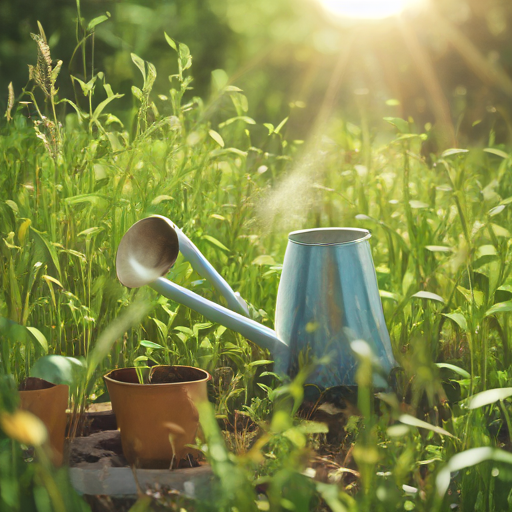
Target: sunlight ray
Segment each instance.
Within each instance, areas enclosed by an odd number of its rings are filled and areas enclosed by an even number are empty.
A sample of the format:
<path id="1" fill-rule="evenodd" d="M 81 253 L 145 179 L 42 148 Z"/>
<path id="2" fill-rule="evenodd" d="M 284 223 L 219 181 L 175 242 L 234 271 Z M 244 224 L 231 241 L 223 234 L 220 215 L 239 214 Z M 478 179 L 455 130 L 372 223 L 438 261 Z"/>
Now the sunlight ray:
<path id="1" fill-rule="evenodd" d="M 414 4 L 419 4 L 422 0 L 320 0 L 320 2 L 327 11 L 338 16 L 365 19 L 380 19 L 399 14 L 408 7 Z"/>

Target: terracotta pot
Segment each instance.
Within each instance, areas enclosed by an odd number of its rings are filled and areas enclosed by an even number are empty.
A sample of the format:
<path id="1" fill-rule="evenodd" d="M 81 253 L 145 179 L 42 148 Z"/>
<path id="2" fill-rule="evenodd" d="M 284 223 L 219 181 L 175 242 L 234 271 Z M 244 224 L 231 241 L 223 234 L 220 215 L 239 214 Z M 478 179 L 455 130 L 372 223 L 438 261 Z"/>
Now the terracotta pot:
<path id="1" fill-rule="evenodd" d="M 185 366 L 156 366 L 151 369 L 151 384 L 139 384 L 136 368 L 126 368 L 112 371 L 104 376 L 120 431 L 123 453 L 129 463 L 138 467 L 156 469 L 169 468 L 173 461 L 177 462 L 194 451 L 184 445 L 194 444 L 199 425 L 199 416 L 195 403 L 207 400 L 207 383 L 212 377 L 205 371 L 197 368 Z"/>
<path id="2" fill-rule="evenodd" d="M 68 404 L 69 386 L 61 384 L 57 385 L 39 378 L 29 377 L 21 384 L 19 393 L 20 397 L 20 408 L 29 411 L 40 419 L 45 425 L 47 429 L 49 438 L 49 443 L 52 450 L 51 459 L 56 466 L 60 466 L 63 461 L 63 456 L 66 426 L 67 420 L 66 411 Z"/>

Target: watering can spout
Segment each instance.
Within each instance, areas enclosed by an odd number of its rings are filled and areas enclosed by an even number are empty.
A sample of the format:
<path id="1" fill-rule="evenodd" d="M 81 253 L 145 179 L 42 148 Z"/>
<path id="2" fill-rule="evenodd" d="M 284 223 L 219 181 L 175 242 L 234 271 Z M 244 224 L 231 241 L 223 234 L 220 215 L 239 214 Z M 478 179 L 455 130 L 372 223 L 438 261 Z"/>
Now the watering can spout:
<path id="1" fill-rule="evenodd" d="M 149 285 L 162 295 L 188 307 L 198 312 L 213 322 L 221 324 L 241 334 L 261 347 L 268 350 L 272 353 L 278 352 L 281 354 L 283 349 L 287 348 L 285 344 L 279 339 L 273 330 L 263 325 L 204 298 L 164 278 L 160 277 Z"/>
<path id="2" fill-rule="evenodd" d="M 272 354 L 278 356 L 281 373 L 285 373 L 287 364 L 287 345 L 277 337 L 275 331 L 248 318 L 248 308 L 241 297 L 234 293 L 232 289 L 181 230 L 168 219 L 161 216 L 152 216 L 135 223 L 126 233 L 120 243 L 117 254 L 116 263 L 117 275 L 121 283 L 130 288 L 135 288 L 148 285 L 164 296 L 198 312 L 213 322 L 221 324 L 241 334 L 261 347 L 270 350 Z M 198 273 L 209 280 L 220 294 L 226 298 L 229 309 L 206 299 L 164 278 L 176 260 L 180 251 Z"/>

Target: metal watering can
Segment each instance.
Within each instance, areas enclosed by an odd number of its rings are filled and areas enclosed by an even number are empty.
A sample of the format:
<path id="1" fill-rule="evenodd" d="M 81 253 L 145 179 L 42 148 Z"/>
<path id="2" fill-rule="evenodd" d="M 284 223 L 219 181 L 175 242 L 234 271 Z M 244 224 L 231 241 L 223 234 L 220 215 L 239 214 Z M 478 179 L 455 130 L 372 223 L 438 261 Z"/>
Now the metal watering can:
<path id="1" fill-rule="evenodd" d="M 337 386 L 354 386 L 357 361 L 349 345 L 352 341 L 363 340 L 368 343 L 383 373 L 387 374 L 396 366 L 384 317 L 369 242 L 371 235 L 368 230 L 352 228 L 322 228 L 290 232 L 278 292 L 275 319 L 276 332 L 250 319 L 247 305 L 219 274 L 184 233 L 164 216 L 151 216 L 135 223 L 125 234 L 119 245 L 116 262 L 117 276 L 123 285 L 133 288 L 149 285 L 161 294 L 198 312 L 211 321 L 226 326 L 271 352 L 274 359 L 276 373 L 293 375 L 297 374 L 300 354 L 315 358 L 330 356 L 329 364 L 318 366 L 307 382 L 325 389 Z M 209 280 L 214 287 L 227 301 L 228 308 L 210 301 L 164 278 L 176 260 L 180 251 L 198 274 Z M 376 385 L 385 386 L 385 381 L 377 376 Z"/>

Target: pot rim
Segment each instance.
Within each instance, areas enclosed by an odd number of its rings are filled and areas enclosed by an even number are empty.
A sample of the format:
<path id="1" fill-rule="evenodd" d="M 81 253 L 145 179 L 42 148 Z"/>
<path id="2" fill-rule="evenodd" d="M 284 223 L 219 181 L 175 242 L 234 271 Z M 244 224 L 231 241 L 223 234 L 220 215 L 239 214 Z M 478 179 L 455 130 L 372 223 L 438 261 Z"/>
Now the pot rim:
<path id="1" fill-rule="evenodd" d="M 207 371 L 200 368 L 184 365 L 156 365 L 153 367 L 171 367 L 188 368 L 196 370 L 203 372 L 206 376 L 204 379 L 189 381 L 178 382 L 170 383 L 160 383 L 148 384 L 132 383 L 120 381 L 110 377 L 111 373 L 121 370 L 129 370 L 131 369 L 136 370 L 136 367 L 129 367 L 119 368 L 111 370 L 103 376 L 104 380 L 114 383 L 118 385 L 129 386 L 134 386 L 147 388 L 153 386 L 177 386 L 185 384 L 193 384 L 207 382 L 212 380 L 212 376 Z"/>
<path id="2" fill-rule="evenodd" d="M 311 246 L 329 246 L 348 245 L 360 243 L 369 240 L 371 237 L 371 232 L 368 230 L 363 228 L 345 227 L 329 227 L 327 228 L 316 228 L 293 231 L 289 233 L 288 238 L 290 242 L 298 245 Z M 316 233 L 322 233 L 336 235 L 347 234 L 352 235 L 349 240 L 342 241 L 336 239 L 327 241 L 309 241 L 307 235 Z"/>

